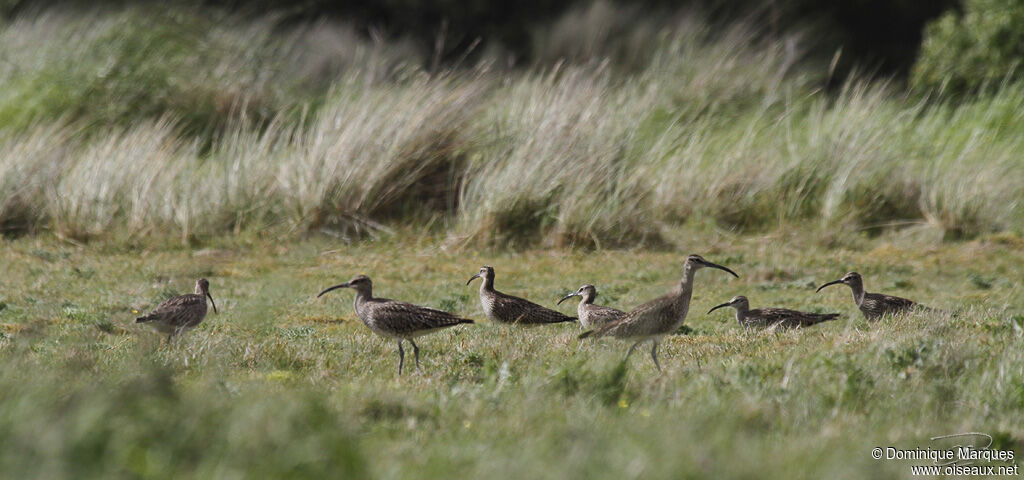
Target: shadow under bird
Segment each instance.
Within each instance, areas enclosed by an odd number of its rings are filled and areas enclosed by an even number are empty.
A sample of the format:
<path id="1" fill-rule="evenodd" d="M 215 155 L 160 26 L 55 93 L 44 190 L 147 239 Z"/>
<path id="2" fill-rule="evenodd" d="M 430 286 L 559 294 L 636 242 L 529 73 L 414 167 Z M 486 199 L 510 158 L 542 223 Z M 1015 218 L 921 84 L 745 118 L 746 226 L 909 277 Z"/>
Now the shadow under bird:
<path id="1" fill-rule="evenodd" d="M 199 325 L 207 314 L 207 306 L 206 301 L 208 297 L 215 313 L 217 313 L 216 306 L 212 297 L 209 292 L 209 282 L 205 278 L 201 278 L 196 281 L 194 293 L 176 296 L 166 300 L 153 309 L 149 314 L 136 318 L 136 323 L 143 323 L 150 326 L 159 332 L 167 334 L 169 342 L 177 334 L 193 328 Z"/>
<path id="2" fill-rule="evenodd" d="M 671 293 L 643 304 L 628 312 L 619 319 L 596 329 L 582 333 L 579 338 L 599 338 L 607 336 L 636 341 L 627 352 L 627 360 L 635 348 L 646 341 L 652 342 L 651 357 L 659 371 L 661 370 L 657 355 L 657 349 L 663 337 L 676 331 L 683 323 L 686 317 L 692 295 L 694 277 L 697 270 L 707 267 L 723 270 L 738 278 L 737 274 L 727 267 L 710 262 L 697 255 L 689 255 L 683 267 L 683 277 Z"/>
<path id="3" fill-rule="evenodd" d="M 849 272 L 841 278 L 821 285 L 815 292 L 819 292 L 825 287 L 837 284 L 845 284 L 851 288 L 854 301 L 867 320 L 874 321 L 886 315 L 895 315 L 913 310 L 924 311 L 932 310 L 909 299 L 876 293 L 869 293 L 864 290 L 862 276 L 856 272 Z"/>
<path id="4" fill-rule="evenodd" d="M 708 311 L 708 315 L 719 308 L 732 307 L 736 310 L 736 321 L 742 326 L 752 328 L 792 328 L 809 327 L 827 321 L 836 319 L 841 315 L 837 313 L 820 314 L 772 307 L 750 310 L 748 299 L 744 296 L 735 296 L 730 301 L 715 307 Z"/>
<path id="5" fill-rule="evenodd" d="M 401 375 L 404 362 L 404 350 L 402 345 L 405 340 L 413 345 L 416 368 L 419 369 L 419 349 L 413 339 L 443 329 L 461 324 L 473 324 L 473 320 L 462 318 L 448 312 L 385 298 L 375 298 L 372 294 L 372 280 L 364 275 L 359 275 L 344 283 L 327 288 L 318 294 L 318 298 L 331 291 L 343 288 L 351 288 L 355 290 L 354 309 L 361 321 L 375 333 L 383 337 L 397 340 L 400 359 L 397 373 Z"/>
<path id="6" fill-rule="evenodd" d="M 585 284 L 576 291 L 565 296 L 557 303 L 560 304 L 570 298 L 577 296 L 582 297 L 577 308 L 579 322 L 585 328 L 594 328 L 602 326 L 623 316 L 626 313 L 620 310 L 605 306 L 597 305 L 593 303 L 597 296 L 597 292 L 594 286 L 589 284 Z"/>
<path id="7" fill-rule="evenodd" d="M 480 290 L 480 298 L 483 309 L 487 316 L 496 322 L 523 325 L 537 325 L 576 321 L 575 317 L 567 316 L 559 312 L 546 308 L 522 298 L 505 294 L 494 289 L 495 270 L 489 266 L 483 266 L 478 273 L 469 278 L 467 285 L 477 278 L 483 278 Z"/>

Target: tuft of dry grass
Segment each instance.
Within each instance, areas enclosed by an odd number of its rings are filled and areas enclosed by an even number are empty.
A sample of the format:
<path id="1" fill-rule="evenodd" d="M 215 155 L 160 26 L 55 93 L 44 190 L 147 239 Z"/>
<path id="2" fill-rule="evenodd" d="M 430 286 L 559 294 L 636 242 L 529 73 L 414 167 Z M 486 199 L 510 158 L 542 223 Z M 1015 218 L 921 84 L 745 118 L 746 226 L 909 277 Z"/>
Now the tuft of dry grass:
<path id="1" fill-rule="evenodd" d="M 132 18 L 158 23 L 167 10 L 132 9 L 73 18 L 54 13 L 14 22 L 2 33 L 0 77 L 13 86 L 0 96 L 0 173 L 0 226 L 6 233 L 51 230 L 66 238 L 87 239 L 116 233 L 131 238 L 200 238 L 267 230 L 288 236 L 320 231 L 345 238 L 378 237 L 403 228 L 445 230 L 456 245 L 633 247 L 672 244 L 665 231 L 706 223 L 733 230 L 762 231 L 808 221 L 836 230 L 838 236 L 918 225 L 953 239 L 1024 228 L 1020 201 L 1024 180 L 1020 161 L 1023 85 L 1007 85 L 993 95 L 957 105 L 916 100 L 886 83 L 853 79 L 832 95 L 814 89 L 825 68 L 803 57 L 799 34 L 767 40 L 747 23 L 716 27 L 696 13 L 652 17 L 600 3 L 570 13 L 553 33 L 569 52 L 554 48 L 533 68 L 500 71 L 485 64 L 428 74 L 416 68 L 418 52 L 407 43 L 358 40 L 347 26 L 320 22 L 275 32 L 272 19 L 174 31 L 133 26 Z M 98 59 L 110 58 L 123 74 L 99 82 L 100 90 L 54 79 L 84 75 L 101 66 Z M 610 22 L 631 33 L 619 44 L 610 37 L 590 38 Z M 183 79 L 160 72 L 192 61 L 201 73 Z M 155 66 L 145 52 L 157 48 L 173 60 Z M 620 19 L 643 18 L 631 31 Z M 68 27 L 50 39 L 55 25 Z M 73 44 L 64 51 L 54 42 Z"/>

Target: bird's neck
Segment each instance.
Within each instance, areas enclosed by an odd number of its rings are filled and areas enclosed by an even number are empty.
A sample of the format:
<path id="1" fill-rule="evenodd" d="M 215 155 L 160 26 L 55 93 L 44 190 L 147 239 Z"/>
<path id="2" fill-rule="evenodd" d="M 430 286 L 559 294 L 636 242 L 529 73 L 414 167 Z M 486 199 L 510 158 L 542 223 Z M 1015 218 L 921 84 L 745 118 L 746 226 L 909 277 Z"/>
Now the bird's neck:
<path id="1" fill-rule="evenodd" d="M 372 289 L 360 289 L 356 291 L 354 299 L 354 306 L 358 307 L 361 304 L 372 299 Z"/>
<path id="2" fill-rule="evenodd" d="M 866 292 L 864 290 L 862 284 L 856 283 L 850 286 L 855 304 L 859 306 L 863 303 Z"/>
<path id="3" fill-rule="evenodd" d="M 742 322 L 747 316 L 749 312 L 749 305 L 745 304 L 742 304 L 734 306 L 736 313 L 736 318 L 738 322 Z"/>
<path id="4" fill-rule="evenodd" d="M 482 278 L 482 282 L 480 288 L 480 293 L 487 292 L 494 292 L 494 278 L 485 276 Z"/>
<path id="5" fill-rule="evenodd" d="M 675 298 L 674 304 L 679 316 L 685 316 L 691 299 L 692 293 L 695 269 L 686 268 L 680 281 L 677 285 L 674 292 Z"/>
<path id="6" fill-rule="evenodd" d="M 586 294 L 588 295 L 582 295 L 580 303 L 583 304 L 591 304 L 593 303 L 595 299 L 593 295 Z"/>

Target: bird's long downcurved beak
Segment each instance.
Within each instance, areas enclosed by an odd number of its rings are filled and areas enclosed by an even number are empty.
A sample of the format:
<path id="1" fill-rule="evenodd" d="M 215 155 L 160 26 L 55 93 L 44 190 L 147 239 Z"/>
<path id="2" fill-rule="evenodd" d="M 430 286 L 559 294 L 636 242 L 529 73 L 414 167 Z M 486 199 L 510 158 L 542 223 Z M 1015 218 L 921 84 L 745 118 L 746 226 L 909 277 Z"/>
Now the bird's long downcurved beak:
<path id="1" fill-rule="evenodd" d="M 720 308 L 725 307 L 731 306 L 731 303 L 727 302 L 714 307 L 707 312 L 707 314 L 709 314 L 716 310 Z"/>
<path id="2" fill-rule="evenodd" d="M 582 294 L 581 293 L 577 291 L 569 294 L 565 296 L 556 303 L 559 305 L 566 300 L 575 296 L 582 296 Z"/>
<path id="3" fill-rule="evenodd" d="M 345 282 L 345 283 L 333 286 L 326 289 L 321 292 L 317 295 L 317 299 L 323 295 L 328 292 L 338 289 L 342 288 L 346 288 L 350 287 L 350 282 Z"/>
<path id="4" fill-rule="evenodd" d="M 705 261 L 705 266 L 722 270 L 727 272 L 733 275 L 734 277 L 739 278 L 739 277 L 740 276 L 730 269 L 724 266 L 710 262 Z"/>
<path id="5" fill-rule="evenodd" d="M 831 285 L 840 284 L 844 283 L 842 279 L 838 279 L 840 280 L 835 280 L 824 284 L 817 288 L 816 293 L 821 291 L 820 290 L 826 287 Z"/>
<path id="6" fill-rule="evenodd" d="M 474 275 L 467 280 L 466 285 L 469 285 L 474 279 L 482 277 L 480 273 L 478 273 Z"/>
<path id="7" fill-rule="evenodd" d="M 208 291 L 206 294 L 206 295 L 209 299 L 211 303 L 215 314 L 217 314 L 218 313 L 216 305 L 212 296 Z"/>

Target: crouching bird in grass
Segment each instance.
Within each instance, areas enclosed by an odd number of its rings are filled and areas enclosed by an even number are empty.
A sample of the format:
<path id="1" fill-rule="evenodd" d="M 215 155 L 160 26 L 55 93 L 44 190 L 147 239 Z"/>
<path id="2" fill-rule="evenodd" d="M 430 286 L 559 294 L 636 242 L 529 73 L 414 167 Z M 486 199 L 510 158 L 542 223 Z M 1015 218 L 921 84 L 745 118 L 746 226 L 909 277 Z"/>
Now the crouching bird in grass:
<path id="1" fill-rule="evenodd" d="M 577 308 L 579 321 L 583 328 L 596 328 L 622 317 L 626 313 L 610 307 L 593 304 L 597 294 L 596 287 L 589 284 L 585 284 L 576 291 L 565 296 L 557 303 L 560 304 L 566 300 L 575 296 L 582 297 Z"/>
<path id="2" fill-rule="evenodd" d="M 516 296 L 506 294 L 494 289 L 495 272 L 491 266 L 482 266 L 478 273 L 469 278 L 467 285 L 477 278 L 482 278 L 482 282 L 479 292 L 482 307 L 487 316 L 496 322 L 517 325 L 540 325 L 576 321 L 576 317 L 571 317 Z"/>
<path id="3" fill-rule="evenodd" d="M 876 293 L 869 293 L 864 290 L 862 276 L 856 272 L 849 272 L 841 278 L 821 285 L 815 292 L 819 292 L 825 287 L 837 284 L 845 284 L 851 288 L 854 301 L 867 320 L 875 321 L 886 315 L 894 315 L 914 311 L 946 313 L 926 307 L 911 300 L 904 298 Z"/>
<path id="4" fill-rule="evenodd" d="M 194 293 L 172 297 L 161 303 L 150 313 L 136 319 L 136 323 L 145 323 L 159 332 L 168 334 L 168 342 L 178 333 L 182 333 L 199 325 L 207 314 L 207 306 L 206 301 L 208 297 L 215 313 L 217 313 L 216 306 L 212 297 L 209 292 L 209 282 L 205 278 L 201 278 L 196 281 Z"/>
<path id="5" fill-rule="evenodd" d="M 745 296 L 735 296 L 730 301 L 715 307 L 708 311 L 708 315 L 719 308 L 728 307 L 735 308 L 737 322 L 742 326 L 750 328 L 792 328 L 809 327 L 820 323 L 838 318 L 841 314 L 835 313 L 824 314 L 805 312 L 779 308 L 750 309 L 749 302 Z"/>
<path id="6" fill-rule="evenodd" d="M 354 309 L 361 321 L 375 333 L 383 337 L 397 340 L 399 356 L 398 374 L 401 375 L 404 362 L 404 350 L 402 345 L 405 340 L 413 345 L 416 368 L 419 369 L 419 349 L 413 339 L 443 329 L 461 324 L 473 324 L 473 320 L 461 318 L 453 314 L 443 311 L 385 298 L 374 298 L 372 294 L 372 280 L 364 275 L 359 275 L 347 282 L 327 288 L 318 294 L 318 298 L 328 292 L 342 288 L 351 288 L 355 290 Z"/>
<path id="7" fill-rule="evenodd" d="M 697 255 L 689 255 L 683 267 L 683 276 L 673 291 L 669 294 L 640 305 L 620 318 L 601 327 L 581 334 L 579 338 L 599 338 L 607 336 L 628 340 L 636 341 L 627 352 L 626 359 L 631 355 L 634 349 L 642 343 L 649 341 L 652 343 L 651 357 L 659 371 L 661 370 L 657 355 L 657 348 L 663 337 L 676 331 L 683 323 L 687 315 L 693 289 L 694 276 L 697 270 L 707 267 L 723 270 L 738 278 L 738 275 L 727 267 L 710 262 Z"/>

